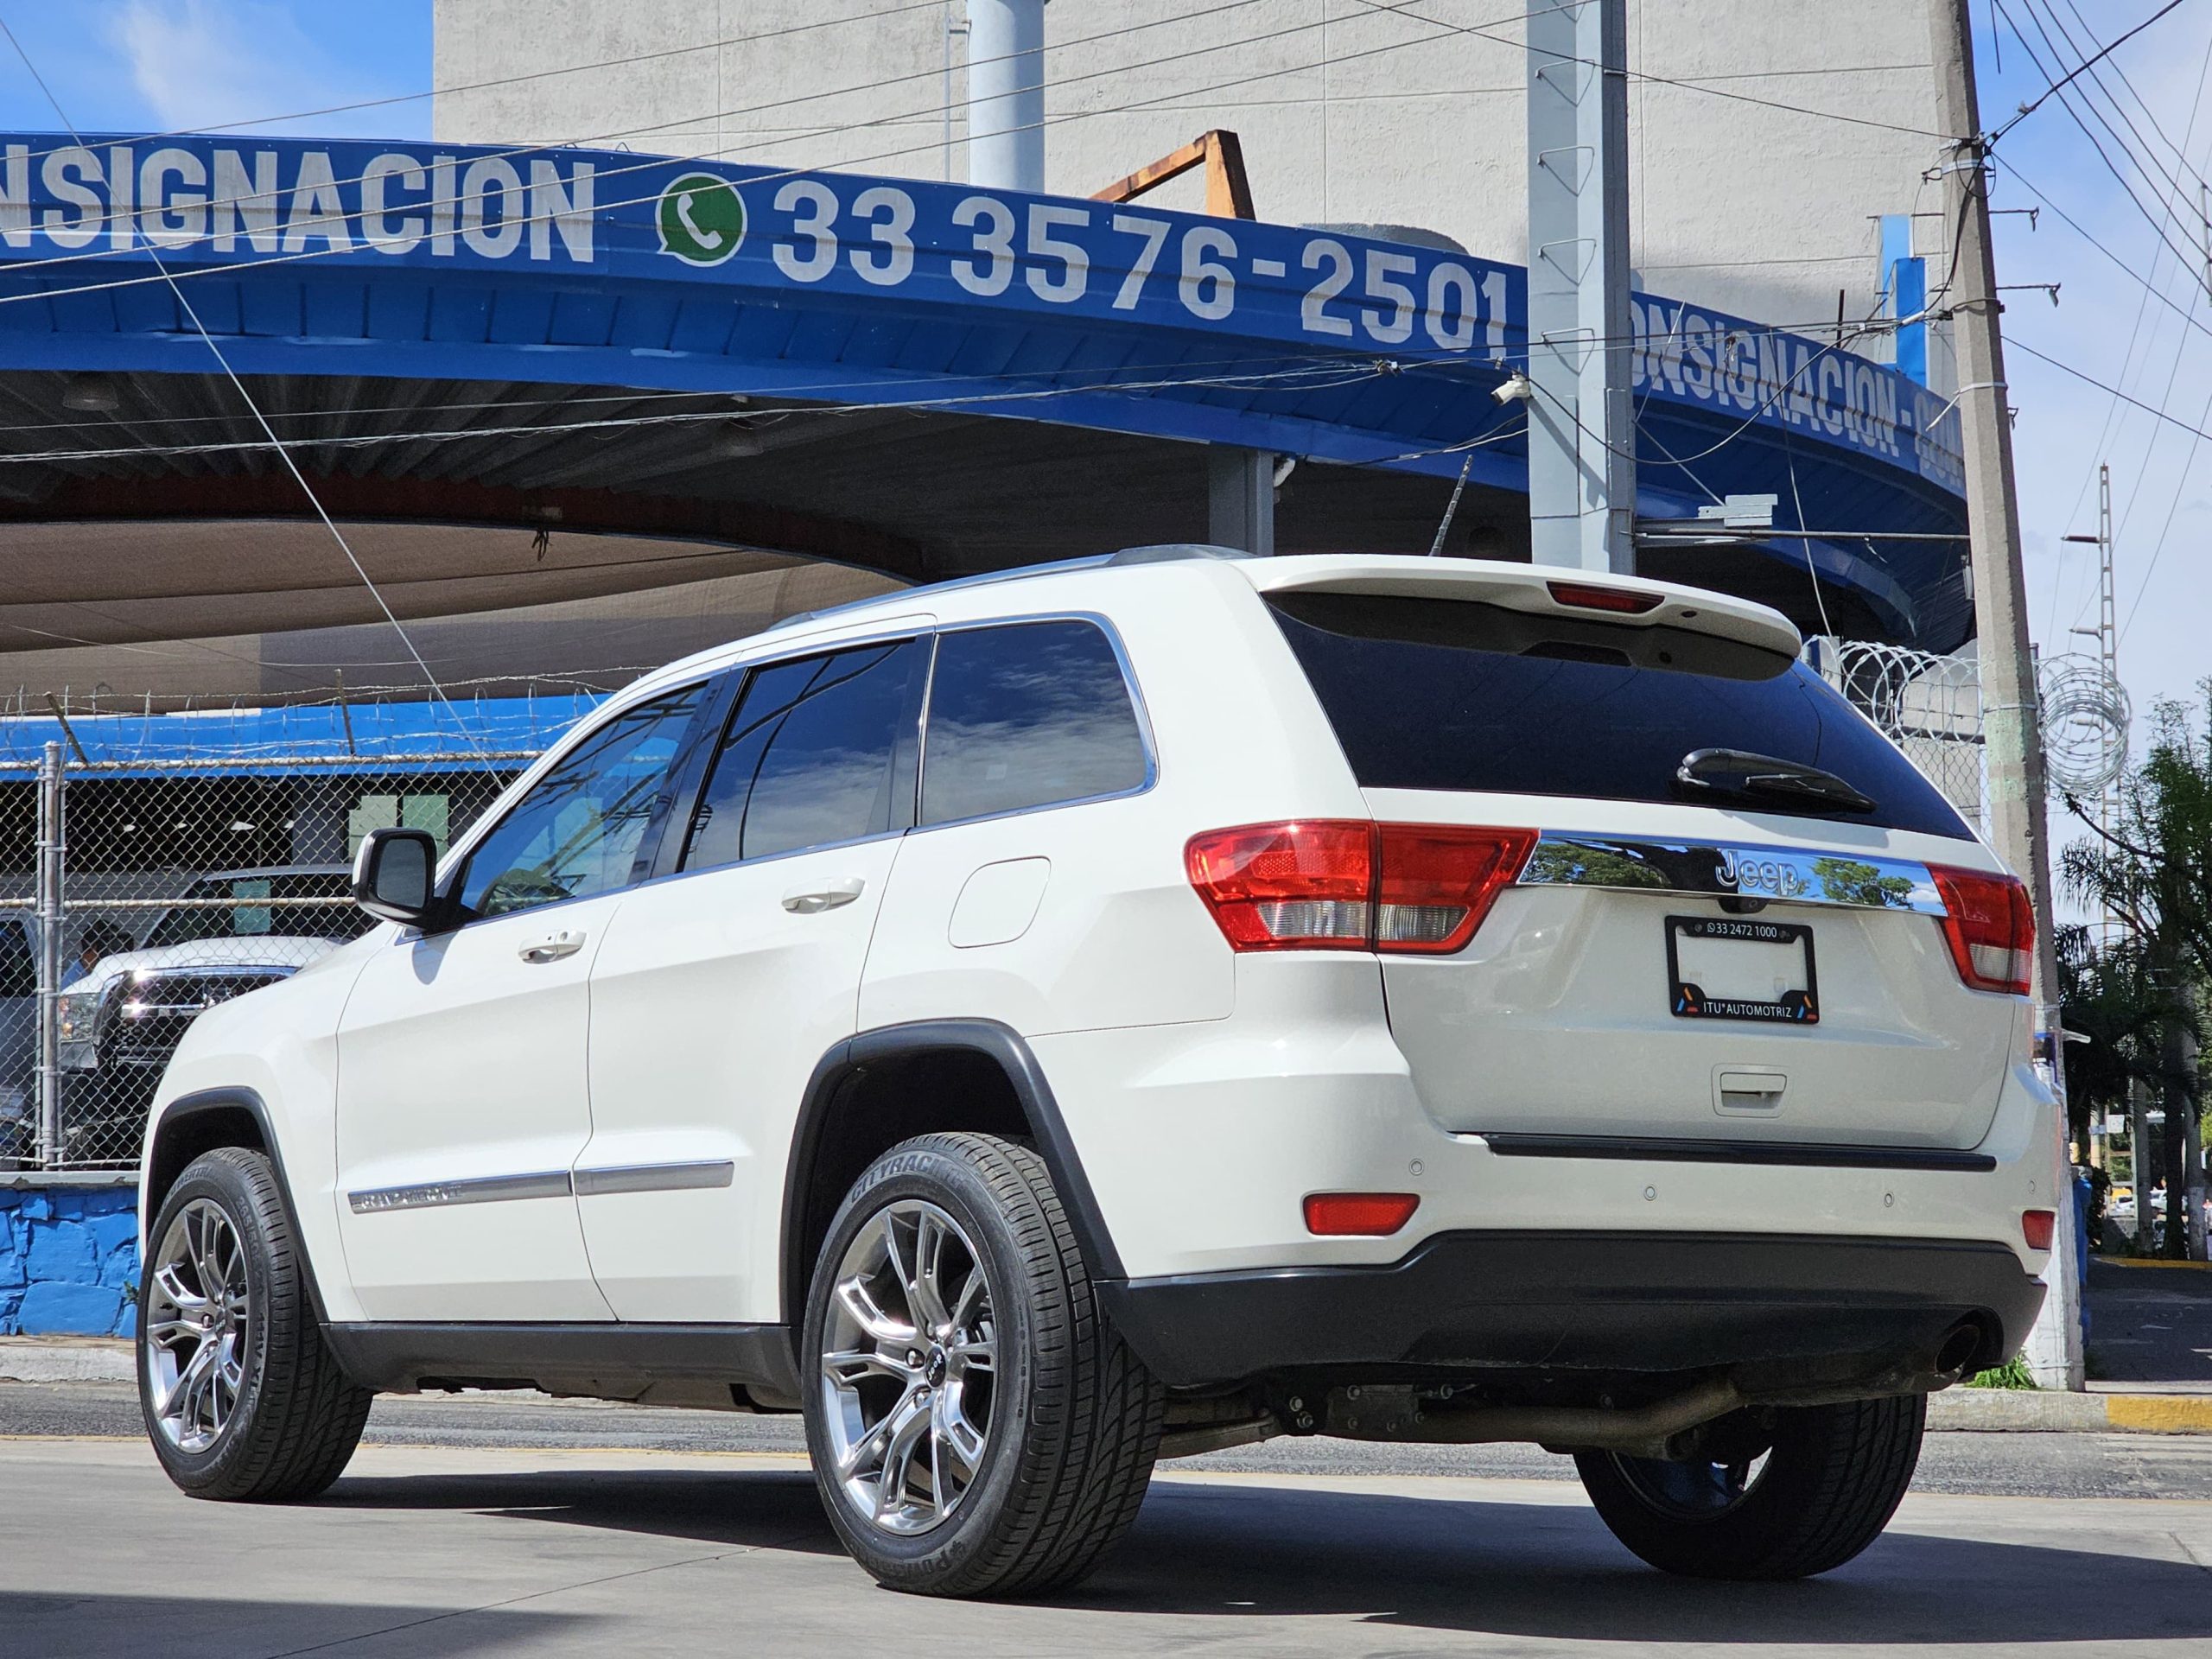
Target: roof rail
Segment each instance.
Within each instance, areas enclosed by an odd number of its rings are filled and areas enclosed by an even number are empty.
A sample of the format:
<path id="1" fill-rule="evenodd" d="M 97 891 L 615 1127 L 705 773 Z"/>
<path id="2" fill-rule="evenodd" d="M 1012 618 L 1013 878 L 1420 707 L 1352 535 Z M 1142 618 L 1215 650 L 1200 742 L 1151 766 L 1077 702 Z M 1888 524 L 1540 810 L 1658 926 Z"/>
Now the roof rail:
<path id="1" fill-rule="evenodd" d="M 1240 560 L 1254 556 L 1243 550 L 1219 545 L 1197 543 L 1163 543 L 1127 548 L 1110 554 L 1085 556 L 976 574 L 921 584 L 822 609 L 797 613 L 775 621 L 761 632 L 776 631 L 896 601 L 910 601 L 932 594 L 1027 579 L 1078 569 L 1140 565 L 1192 560 Z"/>
<path id="2" fill-rule="evenodd" d="M 1255 556 L 1247 551 L 1218 544 L 1186 543 L 1152 544 L 1123 549 L 1108 556 L 1103 563 L 1109 566 L 1126 566 L 1191 560 L 1242 560 Z"/>

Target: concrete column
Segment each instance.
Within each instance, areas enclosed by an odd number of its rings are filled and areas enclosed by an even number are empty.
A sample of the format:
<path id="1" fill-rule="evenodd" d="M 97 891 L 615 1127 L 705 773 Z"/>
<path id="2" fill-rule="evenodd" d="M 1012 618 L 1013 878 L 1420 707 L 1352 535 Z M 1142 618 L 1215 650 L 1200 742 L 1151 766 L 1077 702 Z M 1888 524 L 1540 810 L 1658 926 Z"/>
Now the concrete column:
<path id="1" fill-rule="evenodd" d="M 1045 189 L 1044 0 L 969 0 L 969 181 L 980 187 L 1041 193 Z"/>
<path id="2" fill-rule="evenodd" d="M 1209 448 L 1209 541 L 1214 544 L 1240 549 L 1261 557 L 1274 555 L 1274 457 L 1271 454 L 1217 444 Z"/>
<path id="3" fill-rule="evenodd" d="M 1632 574 L 1635 486 L 1626 130 L 1625 0 L 1568 0 L 1531 14 L 1527 23 L 1529 376 L 1535 390 L 1528 403 L 1530 518 L 1534 562 Z"/>

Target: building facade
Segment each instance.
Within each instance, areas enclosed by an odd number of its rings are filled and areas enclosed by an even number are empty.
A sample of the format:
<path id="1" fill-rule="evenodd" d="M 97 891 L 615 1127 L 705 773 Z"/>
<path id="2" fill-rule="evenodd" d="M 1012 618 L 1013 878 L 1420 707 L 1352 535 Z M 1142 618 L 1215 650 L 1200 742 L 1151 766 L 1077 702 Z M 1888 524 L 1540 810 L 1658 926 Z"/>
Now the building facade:
<path id="1" fill-rule="evenodd" d="M 1046 12 L 1046 188 L 1085 196 L 1214 127 L 1240 134 L 1258 217 L 1280 223 L 1413 226 L 1444 234 L 1475 255 L 1522 264 L 1527 256 L 1522 14 L 1494 0 L 1054 0 Z M 1928 9 L 1906 0 L 1628 0 L 1632 254 L 1637 287 L 1808 333 L 1889 310 L 1894 257 L 1943 253 Z M 959 181 L 968 178 L 966 0 L 565 0 L 555 30 L 531 0 L 437 0 L 435 137 L 453 143 L 595 144 L 729 161 Z M 1157 193 L 1159 205 L 1198 209 L 1201 186 L 1191 175 Z M 1877 334 L 1853 349 L 1888 361 L 1889 337 Z"/>

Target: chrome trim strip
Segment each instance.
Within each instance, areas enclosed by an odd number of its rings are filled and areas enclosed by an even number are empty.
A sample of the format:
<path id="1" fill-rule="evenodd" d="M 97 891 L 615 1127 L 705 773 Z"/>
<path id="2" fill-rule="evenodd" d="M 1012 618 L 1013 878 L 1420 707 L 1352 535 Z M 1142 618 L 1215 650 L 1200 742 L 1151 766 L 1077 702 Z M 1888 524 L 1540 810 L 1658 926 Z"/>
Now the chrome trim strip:
<path id="1" fill-rule="evenodd" d="M 568 1171 L 486 1177 L 358 1191 L 347 1193 L 350 1208 L 357 1214 L 467 1204 L 569 1197 L 572 1188 Z"/>
<path id="2" fill-rule="evenodd" d="M 727 1160 L 581 1169 L 573 1172 L 573 1188 L 579 1197 L 652 1192 L 730 1187 L 734 1184 L 734 1161 Z"/>
<path id="3" fill-rule="evenodd" d="M 1517 878 L 1521 886 L 1576 886 L 1624 891 L 1744 898 L 1798 904 L 1901 911 L 1941 917 L 1948 912 L 1925 863 L 1850 851 L 1636 839 L 1546 830 Z"/>

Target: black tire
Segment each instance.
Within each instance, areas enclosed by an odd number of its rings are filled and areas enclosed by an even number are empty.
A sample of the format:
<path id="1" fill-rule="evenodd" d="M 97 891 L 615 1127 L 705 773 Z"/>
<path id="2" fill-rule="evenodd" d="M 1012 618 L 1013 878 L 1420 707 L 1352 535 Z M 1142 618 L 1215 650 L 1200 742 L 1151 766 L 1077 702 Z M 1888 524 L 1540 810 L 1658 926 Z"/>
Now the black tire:
<path id="1" fill-rule="evenodd" d="M 296 1237 L 268 1159 L 257 1151 L 224 1147 L 202 1155 L 189 1165 L 166 1198 L 150 1229 L 140 1286 L 137 1370 L 144 1424 L 157 1456 L 174 1484 L 192 1497 L 227 1501 L 286 1501 L 313 1497 L 335 1481 L 356 1448 L 374 1395 L 346 1377 L 324 1340 L 307 1288 L 303 1250 Z M 167 1238 L 195 1203 L 219 1210 L 237 1239 L 247 1302 L 234 1345 L 239 1376 L 227 1416 L 205 1446 L 188 1446 L 161 1417 L 160 1355 L 149 1331 L 149 1313 L 168 1299 L 155 1281 Z"/>
<path id="2" fill-rule="evenodd" d="M 1592 1503 L 1617 1539 L 1653 1567 L 1686 1576 L 1738 1580 L 1789 1580 L 1827 1572 L 1855 1558 L 1882 1532 L 1912 1481 L 1925 1427 L 1925 1396 L 1911 1395 L 1826 1406 L 1773 1410 L 1763 1415 L 1772 1448 L 1748 1482 L 1727 1473 L 1751 1462 L 1674 1464 L 1603 1452 L 1577 1452 L 1578 1471 Z"/>
<path id="3" fill-rule="evenodd" d="M 1165 1391 L 1109 1325 L 1098 1307 L 1064 1211 L 1041 1160 L 1028 1147 L 982 1134 L 922 1135 L 891 1149 L 857 1180 L 832 1224 L 814 1268 L 801 1346 L 802 1390 L 809 1446 L 823 1503 L 840 1539 L 859 1563 L 886 1587 L 927 1594 L 970 1597 L 1052 1591 L 1081 1580 L 1135 1519 L 1159 1450 Z M 932 1205 L 958 1226 L 955 1255 L 981 1268 L 992 1320 L 988 1430 L 970 1480 L 951 1498 L 950 1512 L 906 1534 L 887 1530 L 836 1474 L 838 1434 L 853 1440 L 841 1395 L 823 1361 L 842 1266 L 893 1217 Z M 937 1393 L 948 1392 L 942 1351 L 932 1346 L 918 1383 L 885 1379 L 882 1389 L 929 1398 L 928 1364 L 937 1364 Z"/>

